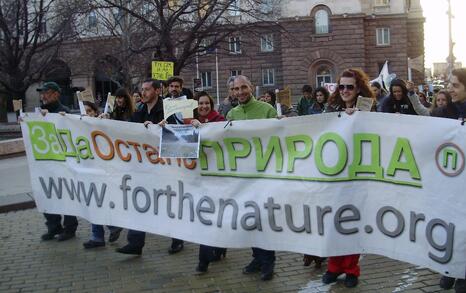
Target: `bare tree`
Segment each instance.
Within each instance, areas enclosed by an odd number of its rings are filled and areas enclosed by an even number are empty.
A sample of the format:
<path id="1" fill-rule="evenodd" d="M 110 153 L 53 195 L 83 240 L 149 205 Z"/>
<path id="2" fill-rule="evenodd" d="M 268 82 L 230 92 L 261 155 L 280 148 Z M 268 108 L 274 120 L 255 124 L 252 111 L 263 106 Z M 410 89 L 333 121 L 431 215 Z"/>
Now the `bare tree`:
<path id="1" fill-rule="evenodd" d="M 3 116 L 0 112 L 0 119 L 5 117 L 6 102 L 14 98 L 24 99 L 27 88 L 32 84 L 40 80 L 49 64 L 56 56 L 63 41 L 73 36 L 75 31 L 72 25 L 74 16 L 83 4 L 78 1 L 64 0 L 0 0 L 0 100 L 2 104 Z"/>
<path id="2" fill-rule="evenodd" d="M 111 30 L 120 40 L 121 48 L 126 51 L 124 60 L 131 62 L 130 56 L 139 56 L 150 51 L 154 60 L 172 61 L 175 63 L 174 74 L 179 74 L 184 67 L 193 63 L 197 55 L 216 48 L 228 41 L 228 37 L 239 31 L 253 33 L 262 27 L 267 27 L 272 23 L 276 24 L 276 12 L 275 8 L 279 7 L 279 1 L 275 0 L 148 0 L 143 1 L 107 0 L 96 0 L 94 6 L 100 9 L 116 9 L 122 20 Z M 126 68 L 131 68 L 130 64 Z"/>

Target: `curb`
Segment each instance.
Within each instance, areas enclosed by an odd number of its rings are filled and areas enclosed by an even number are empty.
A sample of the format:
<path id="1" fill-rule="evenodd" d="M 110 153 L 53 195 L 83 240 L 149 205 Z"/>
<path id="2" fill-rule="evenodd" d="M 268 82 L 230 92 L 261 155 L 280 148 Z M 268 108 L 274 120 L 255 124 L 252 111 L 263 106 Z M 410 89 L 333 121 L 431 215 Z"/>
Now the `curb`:
<path id="1" fill-rule="evenodd" d="M 31 193 L 22 193 L 24 194 L 19 194 L 3 196 L 0 197 L 0 213 L 5 213 L 15 211 L 35 208 L 36 206 L 34 199 L 32 197 Z"/>

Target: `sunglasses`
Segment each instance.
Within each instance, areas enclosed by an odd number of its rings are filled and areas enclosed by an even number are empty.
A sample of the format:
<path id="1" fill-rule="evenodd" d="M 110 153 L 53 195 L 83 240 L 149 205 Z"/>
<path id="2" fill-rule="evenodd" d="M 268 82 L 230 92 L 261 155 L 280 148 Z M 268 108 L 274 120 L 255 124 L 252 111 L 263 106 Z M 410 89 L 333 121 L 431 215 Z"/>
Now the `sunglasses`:
<path id="1" fill-rule="evenodd" d="M 346 85 L 340 84 L 338 88 L 341 92 L 342 91 L 346 88 L 347 90 L 351 90 L 350 91 L 355 89 L 355 86 L 350 84 L 351 85 Z"/>

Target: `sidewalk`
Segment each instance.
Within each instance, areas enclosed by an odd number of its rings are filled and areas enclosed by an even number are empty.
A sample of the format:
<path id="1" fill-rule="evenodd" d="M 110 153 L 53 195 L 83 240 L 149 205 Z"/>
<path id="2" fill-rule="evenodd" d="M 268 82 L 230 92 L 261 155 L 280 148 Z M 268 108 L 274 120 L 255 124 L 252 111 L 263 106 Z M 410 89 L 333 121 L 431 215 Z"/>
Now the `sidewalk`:
<path id="1" fill-rule="evenodd" d="M 17 157 L 5 158 L 0 159 L 0 213 L 17 210 L 20 210 L 35 207 L 35 204 L 32 197 L 32 190 L 26 156 L 22 155 Z"/>

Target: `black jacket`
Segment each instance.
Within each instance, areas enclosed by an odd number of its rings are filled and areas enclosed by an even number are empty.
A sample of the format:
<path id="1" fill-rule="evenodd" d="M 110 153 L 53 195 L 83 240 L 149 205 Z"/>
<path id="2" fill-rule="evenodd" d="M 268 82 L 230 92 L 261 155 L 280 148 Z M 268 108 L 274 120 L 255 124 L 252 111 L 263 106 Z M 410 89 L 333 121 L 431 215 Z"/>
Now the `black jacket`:
<path id="1" fill-rule="evenodd" d="M 148 108 L 146 104 L 143 105 L 138 111 L 134 112 L 133 116 L 132 116 L 130 121 L 133 122 L 139 123 L 143 123 L 146 121 L 150 121 L 155 124 L 157 124 L 163 120 L 164 118 L 163 104 L 163 100 L 162 97 L 159 97 L 157 102 L 148 114 Z M 171 120 L 173 115 L 166 120 L 170 124 L 176 124 L 176 122 Z"/>
<path id="2" fill-rule="evenodd" d="M 62 112 L 69 113 L 70 111 L 70 109 L 62 104 L 58 101 L 57 101 L 43 105 L 41 105 L 41 109 L 49 110 L 47 111 L 50 113 L 57 113 Z"/>

